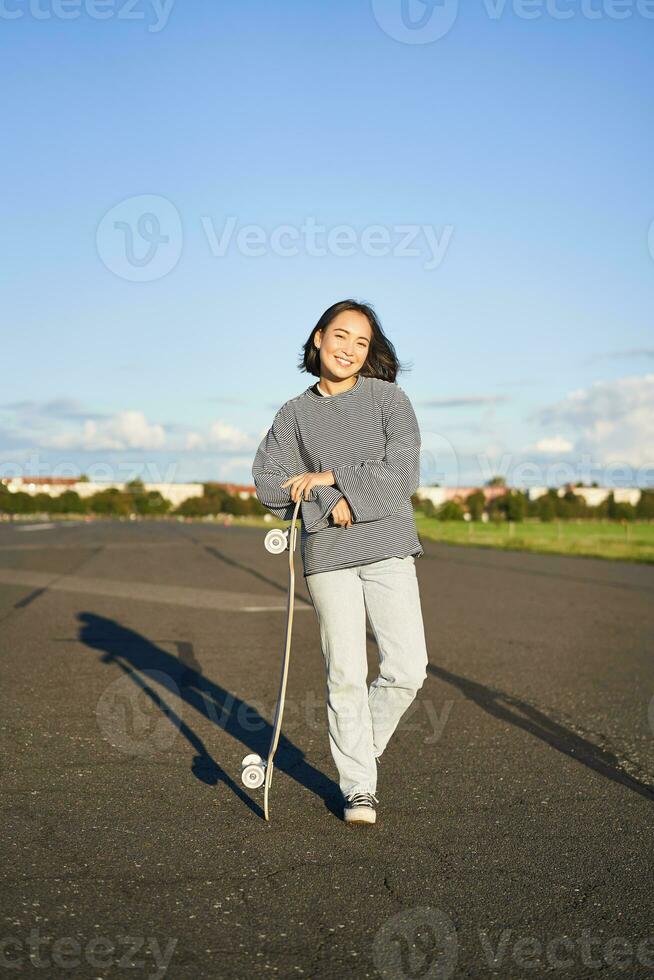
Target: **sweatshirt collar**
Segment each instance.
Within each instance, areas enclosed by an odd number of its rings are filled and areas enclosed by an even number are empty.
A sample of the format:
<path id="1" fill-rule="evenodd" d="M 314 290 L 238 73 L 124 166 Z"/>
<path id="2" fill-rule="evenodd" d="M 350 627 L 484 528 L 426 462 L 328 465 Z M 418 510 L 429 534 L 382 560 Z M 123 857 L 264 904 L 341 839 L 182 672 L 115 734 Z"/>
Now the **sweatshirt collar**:
<path id="1" fill-rule="evenodd" d="M 313 386 L 311 386 L 306 390 L 310 397 L 319 400 L 329 400 L 338 399 L 346 397 L 361 389 L 364 383 L 364 377 L 360 373 L 357 377 L 356 383 L 349 389 L 342 392 L 327 396 L 313 390 Z"/>

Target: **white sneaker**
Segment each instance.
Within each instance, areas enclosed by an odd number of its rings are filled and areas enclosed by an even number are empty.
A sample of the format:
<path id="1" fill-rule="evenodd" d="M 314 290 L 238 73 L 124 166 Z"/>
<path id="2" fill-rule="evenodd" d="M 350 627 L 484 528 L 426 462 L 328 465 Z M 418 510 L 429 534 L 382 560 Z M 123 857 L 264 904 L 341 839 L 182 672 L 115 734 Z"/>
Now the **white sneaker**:
<path id="1" fill-rule="evenodd" d="M 374 804 L 379 802 L 377 798 L 371 793 L 367 792 L 356 792 L 346 797 L 345 802 L 343 819 L 347 823 L 374 824 L 376 820 L 376 812 Z"/>

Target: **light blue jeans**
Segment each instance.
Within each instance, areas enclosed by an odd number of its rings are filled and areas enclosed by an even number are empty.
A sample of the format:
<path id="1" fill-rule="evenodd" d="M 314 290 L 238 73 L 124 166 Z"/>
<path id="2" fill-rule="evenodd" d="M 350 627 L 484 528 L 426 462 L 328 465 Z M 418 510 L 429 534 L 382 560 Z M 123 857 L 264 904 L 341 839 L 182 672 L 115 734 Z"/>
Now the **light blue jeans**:
<path id="1" fill-rule="evenodd" d="M 426 679 L 428 658 L 414 556 L 392 557 L 366 564 L 308 575 L 305 580 L 317 615 L 326 670 L 327 710 L 330 749 L 339 774 L 339 784 L 344 797 L 356 791 L 376 793 L 377 761 L 402 717 Z M 377 642 L 379 659 L 379 675 L 367 688 L 366 611 Z"/>

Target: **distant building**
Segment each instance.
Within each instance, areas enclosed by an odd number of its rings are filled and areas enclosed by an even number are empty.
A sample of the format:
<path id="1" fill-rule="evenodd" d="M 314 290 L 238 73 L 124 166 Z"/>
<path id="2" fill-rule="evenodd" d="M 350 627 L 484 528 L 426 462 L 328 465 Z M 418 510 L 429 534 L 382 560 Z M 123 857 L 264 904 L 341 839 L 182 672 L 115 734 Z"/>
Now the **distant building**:
<path id="1" fill-rule="evenodd" d="M 582 497 L 590 507 L 595 507 L 604 502 L 612 492 L 616 503 L 629 503 L 635 506 L 639 502 L 642 492 L 639 488 L 582 487 L 578 487 L 569 483 L 556 490 L 558 497 L 563 497 L 567 491 L 571 491 L 577 496 Z M 547 487 L 531 487 L 526 490 L 527 495 L 530 500 L 535 500 L 545 495 L 551 489 Z"/>
<path id="2" fill-rule="evenodd" d="M 486 503 L 492 500 L 506 495 L 511 488 L 503 486 L 489 487 L 443 487 L 421 486 L 416 492 L 418 496 L 428 499 L 437 507 L 448 501 L 453 501 L 464 503 L 469 495 L 476 492 L 481 492 L 484 496 Z"/>
<path id="3" fill-rule="evenodd" d="M 256 487 L 253 485 L 244 485 L 214 481 L 208 481 L 224 489 L 232 495 L 237 495 L 243 499 L 247 499 L 251 497 L 256 497 Z"/>
<path id="4" fill-rule="evenodd" d="M 79 481 L 76 477 L 27 476 L 0 479 L 11 493 L 20 491 L 33 495 L 43 492 L 57 497 L 65 491 L 75 491 L 82 499 L 111 488 L 124 489 L 125 483 L 88 481 Z M 510 492 L 514 488 L 503 486 L 486 486 L 446 487 L 420 486 L 416 492 L 418 496 L 428 499 L 437 507 L 449 500 L 464 503 L 469 495 L 481 491 L 487 503 Z M 558 496 L 562 497 L 569 490 L 583 498 L 589 506 L 594 507 L 601 503 L 613 492 L 616 503 L 628 502 L 636 506 L 641 496 L 641 490 L 636 488 L 577 487 L 568 483 L 556 490 Z M 175 507 L 190 498 L 204 496 L 204 484 L 199 482 L 183 483 L 144 483 L 145 492 L 157 491 Z M 240 484 L 215 481 L 205 481 L 243 499 L 256 498 L 256 487 L 251 484 Z M 547 493 L 550 487 L 531 487 L 523 489 L 529 500 L 535 500 Z"/>
<path id="5" fill-rule="evenodd" d="M 75 478 L 51 477 L 52 476 L 37 477 L 27 476 L 25 477 L 3 478 L 2 481 L 10 492 L 14 493 L 20 491 L 33 495 L 40 493 L 46 493 L 54 497 L 59 496 L 66 491 L 75 491 L 81 499 L 112 488 L 123 490 L 125 483 L 110 482 L 80 481 Z M 203 497 L 204 488 L 202 483 L 144 483 L 145 492 L 157 491 L 175 507 L 190 497 Z"/>
<path id="6" fill-rule="evenodd" d="M 82 499 L 112 488 L 123 490 L 126 484 L 117 482 L 81 481 L 75 477 L 33 476 L 0 478 L 0 482 L 4 483 L 8 490 L 13 493 L 21 491 L 33 495 L 44 492 L 52 496 L 58 496 L 66 491 L 75 491 Z M 175 507 L 188 498 L 204 496 L 204 484 L 200 482 L 180 483 L 144 483 L 145 492 L 157 491 Z M 226 483 L 217 481 L 205 481 L 225 490 L 232 495 L 245 499 L 256 496 L 256 487 L 251 484 Z"/>

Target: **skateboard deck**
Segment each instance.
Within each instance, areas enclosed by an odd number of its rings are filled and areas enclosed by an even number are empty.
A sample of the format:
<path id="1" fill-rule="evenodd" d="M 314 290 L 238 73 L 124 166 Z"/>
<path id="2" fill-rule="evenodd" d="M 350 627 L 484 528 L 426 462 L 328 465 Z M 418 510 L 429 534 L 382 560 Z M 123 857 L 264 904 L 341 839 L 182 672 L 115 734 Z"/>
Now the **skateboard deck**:
<path id="1" fill-rule="evenodd" d="M 285 642 L 279 689 L 272 729 L 272 734 L 267 757 L 265 761 L 255 754 L 246 756 L 242 763 L 242 778 L 244 783 L 254 788 L 261 785 L 261 774 L 262 768 L 264 773 L 264 820 L 269 821 L 269 796 L 274 768 L 274 758 L 277 748 L 281 731 L 290 659 L 294 605 L 295 580 L 294 561 L 295 546 L 297 534 L 297 516 L 302 500 L 301 496 L 296 503 L 291 525 L 288 532 L 272 531 L 266 536 L 266 548 L 274 553 L 280 553 L 288 548 L 289 556 L 289 577 Z"/>
<path id="2" fill-rule="evenodd" d="M 289 576 L 287 618 L 285 645 L 278 698 L 273 725 L 273 731 L 268 753 L 264 785 L 264 815 L 267 822 L 269 819 L 269 793 L 272 780 L 274 765 L 274 757 L 277 747 L 281 730 L 290 658 L 294 605 L 295 578 L 294 565 L 294 556 L 297 531 L 297 516 L 302 498 L 297 501 L 288 537 L 289 561 Z"/>

